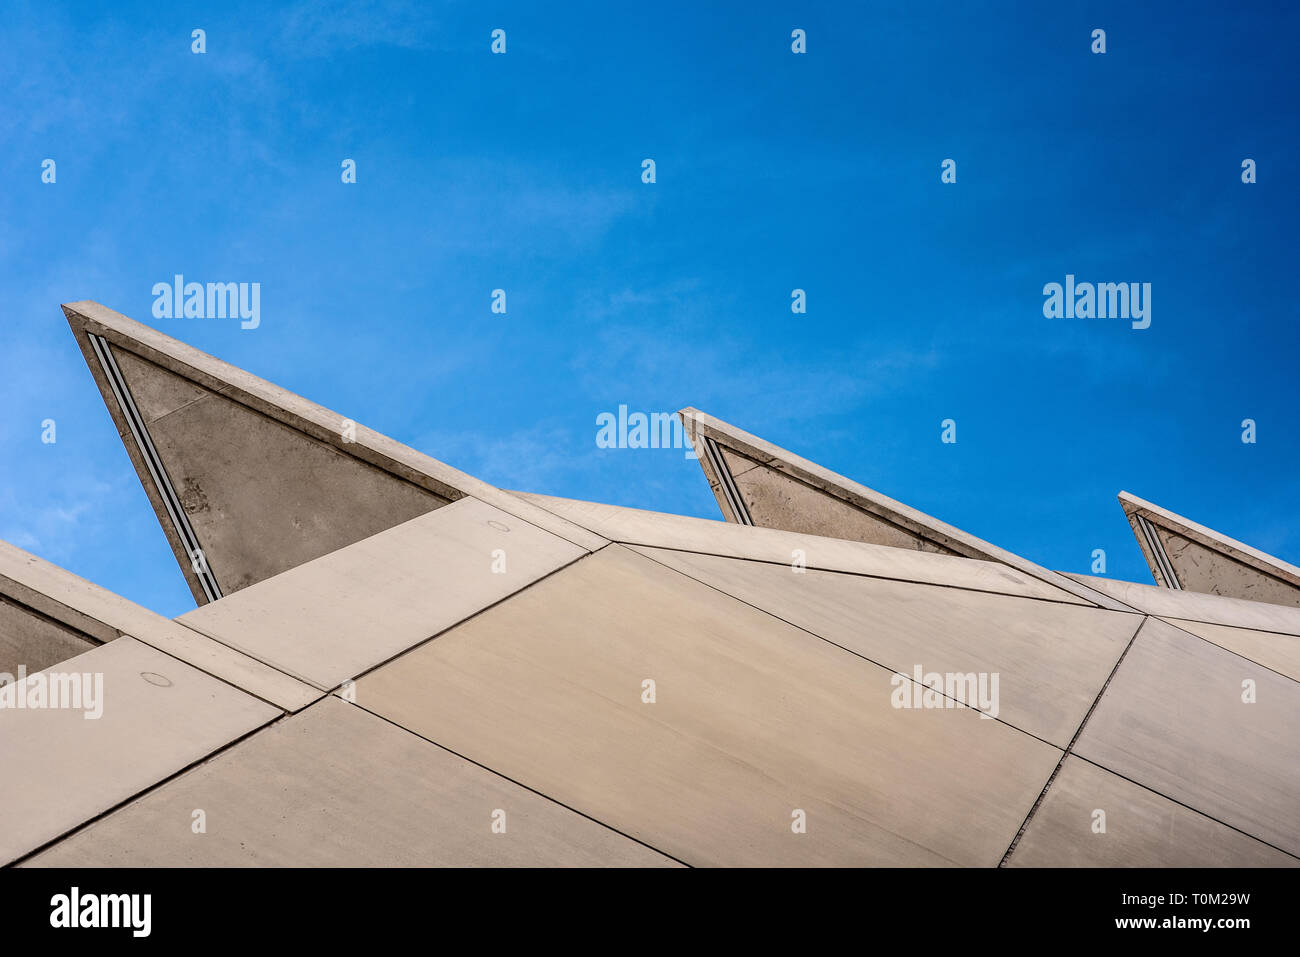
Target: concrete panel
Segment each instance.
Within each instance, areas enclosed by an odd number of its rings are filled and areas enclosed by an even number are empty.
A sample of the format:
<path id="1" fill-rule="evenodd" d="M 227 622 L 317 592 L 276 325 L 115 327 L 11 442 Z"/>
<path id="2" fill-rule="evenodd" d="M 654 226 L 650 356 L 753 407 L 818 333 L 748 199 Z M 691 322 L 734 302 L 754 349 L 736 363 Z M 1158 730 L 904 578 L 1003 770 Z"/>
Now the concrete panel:
<path id="1" fill-rule="evenodd" d="M 1295 867 L 1300 860 L 1070 754 L 1006 864 L 1013 867 Z M 1105 833 L 1094 832 L 1096 810 L 1105 811 Z"/>
<path id="2" fill-rule="evenodd" d="M 144 611 L 141 607 L 119 596 L 7 542 L 0 541 L 0 594 L 100 643 L 113 640 L 122 633 L 119 629 L 104 622 L 115 619 L 125 609 Z"/>
<path id="3" fill-rule="evenodd" d="M 525 499 L 596 532 L 612 541 L 770 562 L 790 568 L 796 550 L 800 551 L 806 567 L 1025 596 L 1077 604 L 1089 604 L 1082 599 L 1003 564 L 906 550 L 883 546 L 629 508 L 517 492 Z"/>
<path id="4" fill-rule="evenodd" d="M 466 618 L 583 555 L 583 549 L 475 499 L 465 498 L 179 617 L 179 622 L 320 688 L 330 689 Z M 503 573 L 492 570 L 500 557 L 505 561 Z"/>
<path id="5" fill-rule="evenodd" d="M 148 422 L 148 429 L 212 570 L 226 595 L 432 510 L 447 502 L 418 486 L 373 467 L 221 395 L 210 393 Z M 150 377 L 131 379 L 147 366 L 153 378 L 179 379 L 173 373 L 139 360 L 125 376 L 132 393 L 158 391 Z"/>
<path id="6" fill-rule="evenodd" d="M 198 400 L 211 396 L 214 392 L 163 368 L 122 348 L 111 348 L 112 353 L 131 391 L 133 399 L 145 423 L 149 424 Z M 121 434 L 129 435 L 129 428 Z"/>
<path id="7" fill-rule="evenodd" d="M 1300 587 L 1238 561 L 1220 551 L 1208 548 L 1170 530 L 1157 528 L 1157 532 L 1180 584 L 1185 590 L 1295 607 L 1300 607 Z"/>
<path id="8" fill-rule="evenodd" d="M 258 661 L 184 627 L 16 547 L 0 541 L 0 595 L 12 596 L 17 603 L 35 610 L 54 623 L 103 643 L 127 634 L 286 710 L 293 711 L 320 697 L 321 692 Z M 88 642 L 82 647 L 74 646 L 69 657 L 95 646 Z M 41 668 L 57 663 L 49 660 Z"/>
<path id="9" fill-rule="evenodd" d="M 890 672 L 617 545 L 611 545 L 365 677 L 357 685 L 357 702 L 465 756 L 692 865 L 997 865 L 1062 752 L 970 709 L 907 710 L 893 707 Z M 643 703 L 645 679 L 656 681 L 656 703 Z M 806 834 L 791 830 L 797 810 L 806 814 Z"/>
<path id="10" fill-rule="evenodd" d="M 29 860 L 31 866 L 89 867 L 268 866 L 316 867 L 467 866 L 678 866 L 675 862 L 607 828 L 333 696 L 257 734 Z M 196 807 L 206 811 L 206 833 L 194 834 L 190 823 Z M 505 833 L 493 833 L 493 813 L 504 810 Z"/>
<path id="11" fill-rule="evenodd" d="M 0 845 L 0 865 L 37 848 L 280 715 L 280 711 L 131 638 L 120 638 L 61 664 L 56 672 L 102 674 L 102 716 L 89 720 L 83 710 L 0 708 Z"/>
<path id="12" fill-rule="evenodd" d="M 1081 756 L 1294 855 L 1300 853 L 1300 684 L 1158 620 L 1148 618 L 1073 748 Z M 1243 680 L 1255 681 L 1257 702 L 1243 703 Z"/>
<path id="13" fill-rule="evenodd" d="M 1132 607 L 1152 615 L 1300 635 L 1300 609 L 1267 603 L 1081 575 L 1070 575 L 1093 588 L 1108 593 Z"/>
<path id="14" fill-rule="evenodd" d="M 0 598 L 0 674 L 17 675 L 20 664 L 29 674 L 43 670 L 98 646 L 85 636 L 24 606 Z"/>
<path id="15" fill-rule="evenodd" d="M 1086 607 L 812 570 L 796 574 L 787 566 L 635 546 L 637 551 L 893 670 L 911 676 L 918 664 L 924 672 L 998 674 L 1000 719 L 1065 749 L 1142 620 L 1141 616 Z"/>
<path id="16" fill-rule="evenodd" d="M 1173 618 L 1168 618 L 1169 623 L 1293 679 L 1300 681 L 1300 636 L 1253 630 Z"/>
<path id="17" fill-rule="evenodd" d="M 321 697 L 322 691 L 231 647 L 175 622 L 163 620 L 165 624 L 131 635 L 148 644 L 231 684 L 288 712 L 295 712 Z"/>
<path id="18" fill-rule="evenodd" d="M 748 463 L 738 475 L 733 472 L 734 483 L 755 525 L 764 527 L 950 555 L 958 553 L 872 513 L 855 507 L 845 501 L 787 475 L 732 454 L 727 461 Z"/>

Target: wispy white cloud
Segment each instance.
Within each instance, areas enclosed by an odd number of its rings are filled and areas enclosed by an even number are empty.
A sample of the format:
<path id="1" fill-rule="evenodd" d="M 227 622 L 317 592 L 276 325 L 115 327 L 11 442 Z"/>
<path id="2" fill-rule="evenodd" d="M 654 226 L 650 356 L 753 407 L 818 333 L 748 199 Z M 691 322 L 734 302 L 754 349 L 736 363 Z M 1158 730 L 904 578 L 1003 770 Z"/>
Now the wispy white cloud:
<path id="1" fill-rule="evenodd" d="M 287 51 L 302 56 L 327 56 L 358 48 L 384 46 L 418 50 L 439 48 L 438 21 L 433 3 L 410 0 L 370 0 L 364 3 L 353 0 L 306 0 L 285 10 L 280 18 L 280 45 Z"/>

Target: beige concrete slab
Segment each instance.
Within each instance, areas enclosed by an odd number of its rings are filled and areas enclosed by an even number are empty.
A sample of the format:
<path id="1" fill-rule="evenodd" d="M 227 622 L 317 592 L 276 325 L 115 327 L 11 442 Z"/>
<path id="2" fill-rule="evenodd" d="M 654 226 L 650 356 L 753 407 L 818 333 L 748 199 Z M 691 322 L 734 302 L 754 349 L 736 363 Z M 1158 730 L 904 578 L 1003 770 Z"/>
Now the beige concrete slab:
<path id="1" fill-rule="evenodd" d="M 1124 603 L 1151 615 L 1300 635 L 1300 609 L 1256 601 L 1166 588 L 1111 579 L 1077 575 L 1071 575 L 1095 589 L 1112 595 Z"/>
<path id="2" fill-rule="evenodd" d="M 331 689 L 541 578 L 584 554 L 582 548 L 474 499 L 466 498 L 305 564 L 182 616 L 177 621 L 281 670 L 321 687 Z"/>
<path id="3" fill-rule="evenodd" d="M 98 646 L 87 637 L 22 605 L 0 597 L 0 674 L 16 676 L 21 666 L 28 674 L 40 671 Z"/>
<path id="4" fill-rule="evenodd" d="M 264 730 L 29 860 L 31 866 L 84 867 L 289 866 L 293 867 L 626 866 L 680 866 L 659 853 L 333 696 L 293 717 Z M 193 832 L 194 810 L 204 811 L 204 833 Z M 503 825 L 504 833 L 493 832 L 495 813 Z"/>
<path id="5" fill-rule="evenodd" d="M 1289 635 L 1173 618 L 1167 618 L 1169 623 L 1300 682 L 1300 636 Z"/>
<path id="6" fill-rule="evenodd" d="M 796 573 L 787 566 L 632 545 L 639 552 L 897 672 L 911 676 L 918 665 L 925 672 L 998 675 L 998 718 L 1065 749 L 1141 622 L 1140 616 L 1094 608 L 814 570 Z"/>
<path id="7" fill-rule="evenodd" d="M 1011 594 L 1084 605 L 1086 601 L 1003 564 L 784 531 L 519 492 L 520 496 L 612 541 L 770 562 L 790 568 L 798 550 L 806 567 Z"/>
<path id="8" fill-rule="evenodd" d="M 261 661 L 175 622 L 168 621 L 141 634 L 131 635 L 148 644 L 231 684 L 288 712 L 296 712 L 322 696 L 322 691 Z"/>
<path id="9" fill-rule="evenodd" d="M 103 643 L 127 634 L 285 710 L 295 711 L 321 696 L 321 691 L 88 581 L 5 542 L 0 542 L 0 594 L 9 596 L 61 624 Z"/>
<path id="10" fill-rule="evenodd" d="M 1294 855 L 1300 853 L 1300 684 L 1158 620 L 1147 619 L 1073 748 L 1081 756 Z M 1243 703 L 1243 681 L 1254 681 L 1256 703 Z"/>
<path id="11" fill-rule="evenodd" d="M 1130 610 L 1110 597 L 972 535 L 696 409 L 687 407 L 678 413 L 727 520 L 737 520 L 727 501 L 726 489 L 734 484 L 743 508 L 746 498 L 759 512 L 750 518 L 757 524 L 775 523 L 784 528 L 823 535 L 833 530 L 836 538 L 861 537 L 907 548 L 938 548 L 966 557 L 1002 563 L 1099 606 L 1117 610 Z M 723 452 L 723 465 L 740 460 L 757 463 L 736 476 L 720 476 L 707 451 L 711 441 Z M 863 519 L 849 519 L 845 507 L 866 514 Z"/>
<path id="12" fill-rule="evenodd" d="M 1006 864 L 1011 867 L 1296 867 L 1300 860 L 1073 755 L 1069 754 Z"/>
<path id="13" fill-rule="evenodd" d="M 0 594 L 100 643 L 114 640 L 122 632 L 107 622 L 143 609 L 124 598 L 7 542 L 0 540 Z"/>
<path id="14" fill-rule="evenodd" d="M 132 638 L 120 638 L 59 665 L 53 672 L 102 675 L 102 716 L 87 720 L 85 710 L 0 708 L 0 863 L 6 863 L 42 845 L 280 715 L 280 711 Z"/>
<path id="15" fill-rule="evenodd" d="M 927 710 L 894 708 L 890 672 L 617 545 L 610 545 L 358 681 L 356 703 L 693 865 L 997 865 L 1060 756 L 1062 751 L 966 708 Z M 643 703 L 646 679 L 655 681 L 655 704 Z M 806 833 L 794 833 L 797 810 L 805 813 Z"/>

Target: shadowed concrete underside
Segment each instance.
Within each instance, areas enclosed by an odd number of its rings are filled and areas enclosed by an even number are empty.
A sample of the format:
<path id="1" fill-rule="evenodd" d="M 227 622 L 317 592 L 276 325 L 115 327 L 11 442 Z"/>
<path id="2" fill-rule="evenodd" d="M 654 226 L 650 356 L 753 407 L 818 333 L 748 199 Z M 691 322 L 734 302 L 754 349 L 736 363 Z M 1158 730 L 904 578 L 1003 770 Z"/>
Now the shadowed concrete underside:
<path id="1" fill-rule="evenodd" d="M 726 521 L 1003 563 L 1102 607 L 1122 610 L 1125 606 L 1100 593 L 983 540 L 694 408 L 685 408 L 678 413 Z"/>
<path id="2" fill-rule="evenodd" d="M 205 371 L 153 350 L 148 358 L 143 340 L 131 337 L 133 323 L 124 318 L 112 329 L 90 327 L 88 316 L 72 305 L 64 310 L 197 603 L 204 604 L 437 508 L 461 496 L 453 490 L 434 491 L 359 458 L 347 448 L 356 426 L 337 416 L 337 435 L 321 437 L 294 426 L 286 408 L 276 417 L 236 399 L 233 378 L 221 375 L 223 365 L 210 358 Z"/>
<path id="3" fill-rule="evenodd" d="M 232 593 L 444 505 L 448 500 L 364 462 L 130 353 L 114 349 L 117 360 L 180 502 L 224 594 Z"/>
<path id="4" fill-rule="evenodd" d="M 1300 608 L 1300 568 L 1128 493 L 1120 492 L 1119 499 L 1157 584 L 1164 587 L 1291 606 Z"/>

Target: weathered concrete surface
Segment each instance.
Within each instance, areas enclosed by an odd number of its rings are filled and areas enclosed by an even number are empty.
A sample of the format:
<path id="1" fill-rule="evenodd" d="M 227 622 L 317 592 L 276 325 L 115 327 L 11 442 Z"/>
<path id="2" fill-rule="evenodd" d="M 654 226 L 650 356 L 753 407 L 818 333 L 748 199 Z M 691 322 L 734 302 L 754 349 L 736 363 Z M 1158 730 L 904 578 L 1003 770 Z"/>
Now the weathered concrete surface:
<path id="1" fill-rule="evenodd" d="M 179 622 L 320 688 L 332 689 L 584 555 L 584 549 L 475 499 L 466 498 L 293 569 L 180 617 Z"/>
<path id="2" fill-rule="evenodd" d="M 1132 610 L 1107 596 L 954 527 L 691 407 L 678 412 L 705 474 L 727 520 L 737 521 L 722 490 L 722 480 L 705 451 L 706 440 L 711 440 L 722 450 L 724 461 L 743 464 L 740 475 L 732 477 L 756 524 L 776 524 L 783 529 L 844 538 L 864 536 L 867 541 L 892 546 L 941 550 L 966 557 L 1002 563 L 1096 605 L 1114 610 Z M 844 508 L 863 513 L 863 518 L 851 518 Z"/>
<path id="3" fill-rule="evenodd" d="M 1300 860 L 1073 755 L 1069 755 L 1006 864 L 1013 867 L 1296 867 Z M 1104 833 L 1096 831 L 1098 810 L 1104 812 Z"/>
<path id="4" fill-rule="evenodd" d="M 1238 561 L 1220 551 L 1206 547 L 1172 531 L 1157 528 L 1157 532 L 1181 585 L 1186 590 L 1295 607 L 1300 607 L 1300 587 Z"/>
<path id="5" fill-rule="evenodd" d="M 142 407 L 142 414 L 162 431 L 173 415 L 196 432 L 211 431 L 194 451 L 184 430 L 171 432 L 172 454 L 199 455 L 191 488 L 172 475 L 187 508 L 204 517 L 195 527 L 223 520 L 216 510 L 221 505 L 250 538 L 282 549 L 284 562 L 302 562 L 419 513 L 421 496 L 401 487 L 404 482 L 430 494 L 423 510 L 470 495 L 592 551 L 607 543 L 596 535 L 342 416 L 91 301 L 63 305 L 63 311 L 199 605 L 207 600 L 179 538 L 90 343 L 91 334 L 107 340 Z M 239 536 L 226 533 L 216 545 L 251 565 L 219 569 L 215 557 L 209 563 L 227 593 L 275 569 L 282 556 L 241 553 Z M 249 422 L 256 423 L 254 435 L 234 436 L 229 450 L 208 447 Z M 345 465 L 314 447 L 313 442 L 351 464 Z M 256 416 L 287 429 L 289 438 Z M 283 516 L 274 509 L 276 500 L 289 508 Z M 312 535 L 321 536 L 316 548 L 308 546 Z M 332 499 L 340 490 L 350 493 L 347 499 Z M 284 476 L 294 468 L 298 478 Z"/>
<path id="6" fill-rule="evenodd" d="M 277 709 L 129 637 L 123 637 L 62 663 L 54 671 L 102 675 L 102 717 L 87 720 L 84 710 L 0 708 L 0 845 L 0 865 L 39 847 L 282 714 Z"/>
<path id="7" fill-rule="evenodd" d="M 626 549 L 613 544 L 377 670 L 356 683 L 357 704 L 692 865 L 997 864 L 1056 764 L 1062 751 L 969 709 L 905 710 L 891 706 L 891 672 Z M 643 703 L 645 679 L 656 681 L 656 703 Z M 796 811 L 806 814 L 807 833 L 792 831 Z"/>
<path id="8" fill-rule="evenodd" d="M 321 696 L 321 691 L 185 627 L 18 548 L 0 540 L 0 594 L 87 639 L 85 646 L 68 645 L 73 655 L 126 634 L 286 710 L 295 711 Z M 41 670 L 28 664 L 28 671 Z M 49 660 L 41 668 L 57 663 Z"/>
<path id="9" fill-rule="evenodd" d="M 448 500 L 381 470 L 219 394 L 198 389 L 167 370 L 114 349 L 131 392 L 143 394 L 149 432 L 213 572 L 226 595 L 446 504 Z"/>
<path id="10" fill-rule="evenodd" d="M 29 860 L 31 866 L 89 867 L 186 866 L 400 867 L 413 866 L 677 866 L 673 861 L 605 827 L 333 696 L 288 719 L 264 730 Z M 194 809 L 205 809 L 205 833 L 193 832 Z M 493 832 L 494 812 L 504 812 L 504 833 Z"/>
<path id="11" fill-rule="evenodd" d="M 92 641 L 86 636 L 19 604 L 5 599 L 0 592 L 0 674 L 17 675 L 20 664 L 29 673 L 40 671 L 96 647 L 97 643 Z"/>
<path id="12" fill-rule="evenodd" d="M 1088 607 L 814 570 L 796 573 L 787 566 L 637 546 L 636 550 L 711 586 L 897 672 L 910 676 L 918 664 L 924 672 L 998 675 L 999 719 L 1065 749 L 1141 622 L 1142 616 Z"/>
<path id="13" fill-rule="evenodd" d="M 1300 636 L 1282 634 L 1173 618 L 1166 618 L 1169 623 L 1241 656 L 1296 680 L 1300 682 Z"/>
<path id="14" fill-rule="evenodd" d="M 724 453 L 727 463 L 740 469 L 732 473 L 735 485 L 755 525 L 765 527 L 951 555 L 960 553 L 904 528 L 883 517 L 856 507 L 843 500 L 826 494 L 824 490 L 728 451 Z"/>
<path id="15" fill-rule="evenodd" d="M 1080 756 L 1292 854 L 1300 852 L 1300 684 L 1157 619 L 1147 619 L 1073 748 Z M 1243 681 L 1254 681 L 1256 702 L 1243 702 Z"/>
<path id="16" fill-rule="evenodd" d="M 1300 635 L 1300 609 L 1274 604 L 1089 576 L 1071 574 L 1070 577 L 1080 580 L 1092 588 L 1112 595 L 1126 604 L 1150 615 L 1191 620 L 1296 635 Z"/>
<path id="17" fill-rule="evenodd" d="M 1129 493 L 1120 491 L 1118 498 L 1156 582 L 1166 587 L 1171 587 L 1140 525 L 1140 518 L 1151 524 L 1181 589 L 1229 597 L 1300 607 L 1300 568 Z"/>
<path id="18" fill-rule="evenodd" d="M 928 553 L 924 554 L 873 544 L 811 535 L 527 493 L 515 494 L 612 541 L 776 563 L 789 569 L 797 558 L 807 567 L 909 581 L 923 582 L 1079 604 L 1088 602 L 1004 564 Z"/>

